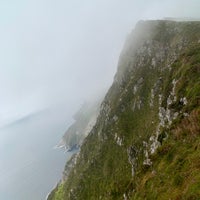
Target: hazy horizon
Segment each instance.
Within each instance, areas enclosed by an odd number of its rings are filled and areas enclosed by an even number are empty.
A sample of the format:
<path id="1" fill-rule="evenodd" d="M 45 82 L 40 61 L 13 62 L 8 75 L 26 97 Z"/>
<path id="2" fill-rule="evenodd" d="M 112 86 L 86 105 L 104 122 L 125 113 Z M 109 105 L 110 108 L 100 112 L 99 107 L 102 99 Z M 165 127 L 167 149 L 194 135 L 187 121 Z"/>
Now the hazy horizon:
<path id="1" fill-rule="evenodd" d="M 111 84 L 115 73 L 117 69 L 118 58 L 124 44 L 126 37 L 133 28 L 138 20 L 145 19 L 161 19 L 164 17 L 187 17 L 200 18 L 199 10 L 200 2 L 196 0 L 189 1 L 183 0 L 171 1 L 161 1 L 156 0 L 148 1 L 133 1 L 129 0 L 121 1 L 117 0 L 104 1 L 106 0 L 66 1 L 62 0 L 56 1 L 39 0 L 31 1 L 22 0 L 18 1 L 0 1 L 0 33 L 1 35 L 0 40 L 1 44 L 0 49 L 0 89 L 1 93 L 0 104 L 0 126 L 13 121 L 42 109 L 59 109 L 55 112 L 60 112 L 60 118 L 66 117 L 65 113 L 72 115 L 84 101 L 95 97 L 101 91 L 105 92 Z"/>
<path id="2" fill-rule="evenodd" d="M 165 17 L 180 18 L 200 18 L 200 0 L 153 0 L 149 1 L 143 0 L 84 0 L 28 0 L 0 0 L 0 107 L 0 198 L 4 200 L 25 200 L 29 199 L 38 200 L 44 198 L 61 177 L 66 161 L 71 157 L 70 153 L 64 154 L 63 151 L 53 149 L 73 121 L 72 117 L 84 102 L 94 100 L 106 92 L 111 85 L 115 74 L 120 53 L 127 37 L 139 20 L 161 19 Z"/>

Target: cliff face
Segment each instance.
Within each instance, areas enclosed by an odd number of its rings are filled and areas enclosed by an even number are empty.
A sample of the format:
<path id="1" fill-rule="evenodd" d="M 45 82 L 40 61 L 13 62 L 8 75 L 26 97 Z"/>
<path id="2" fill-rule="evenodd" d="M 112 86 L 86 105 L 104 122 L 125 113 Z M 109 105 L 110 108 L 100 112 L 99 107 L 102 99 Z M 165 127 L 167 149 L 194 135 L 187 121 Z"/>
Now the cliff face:
<path id="1" fill-rule="evenodd" d="M 84 139 L 89 133 L 95 124 L 99 111 L 101 100 L 103 98 L 100 98 L 96 100 L 91 102 L 87 102 L 83 104 L 81 108 L 74 116 L 74 118 L 75 122 L 69 127 L 63 136 L 62 139 L 58 145 L 58 147 L 65 147 L 68 151 L 72 151 L 72 150 L 77 148 L 80 147 Z"/>
<path id="2" fill-rule="evenodd" d="M 135 30 L 129 35 L 119 60 L 118 69 L 114 81 L 103 102 L 95 125 L 82 144 L 80 152 L 73 160 L 73 166 L 70 170 L 65 181 L 56 188 L 49 196 L 49 200 L 70 199 L 107 199 L 125 199 L 200 199 L 200 193 L 200 80 L 200 22 L 145 21 L 137 24 Z"/>

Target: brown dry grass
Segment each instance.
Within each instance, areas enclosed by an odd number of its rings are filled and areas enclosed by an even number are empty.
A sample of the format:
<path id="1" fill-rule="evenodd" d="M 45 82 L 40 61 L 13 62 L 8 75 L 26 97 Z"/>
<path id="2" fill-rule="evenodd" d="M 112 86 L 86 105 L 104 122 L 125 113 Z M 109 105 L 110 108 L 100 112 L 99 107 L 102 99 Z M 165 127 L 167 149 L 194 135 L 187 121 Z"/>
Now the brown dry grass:
<path id="1" fill-rule="evenodd" d="M 176 128 L 172 130 L 173 136 L 174 138 L 178 140 L 183 139 L 183 137 L 187 136 L 187 140 L 188 138 L 190 142 L 191 141 L 200 134 L 200 108 L 193 110 L 187 117 L 183 118 L 179 124 Z"/>

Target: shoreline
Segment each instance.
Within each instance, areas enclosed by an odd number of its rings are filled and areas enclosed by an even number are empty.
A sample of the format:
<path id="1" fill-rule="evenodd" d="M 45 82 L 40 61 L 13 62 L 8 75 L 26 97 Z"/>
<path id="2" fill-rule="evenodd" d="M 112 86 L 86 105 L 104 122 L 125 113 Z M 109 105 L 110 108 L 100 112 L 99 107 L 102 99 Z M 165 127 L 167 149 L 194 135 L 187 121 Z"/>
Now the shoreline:
<path id="1" fill-rule="evenodd" d="M 55 184 L 50 191 L 50 193 L 49 191 L 45 198 L 45 200 L 48 200 L 48 198 L 52 191 L 58 186 L 61 181 L 61 180 Z"/>

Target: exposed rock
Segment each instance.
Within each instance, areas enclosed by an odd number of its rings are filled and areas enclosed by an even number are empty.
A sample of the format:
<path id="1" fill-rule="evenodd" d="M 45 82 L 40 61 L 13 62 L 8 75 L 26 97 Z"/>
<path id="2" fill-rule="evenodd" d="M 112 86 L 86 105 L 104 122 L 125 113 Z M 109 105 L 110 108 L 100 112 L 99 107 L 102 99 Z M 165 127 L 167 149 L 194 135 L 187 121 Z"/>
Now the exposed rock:
<path id="1" fill-rule="evenodd" d="M 65 189 L 64 193 L 66 199 L 72 200 L 93 199 L 161 199 L 165 196 L 175 199 L 183 196 L 187 198 L 195 198 L 199 196 L 198 183 L 199 175 L 195 176 L 199 164 L 198 161 L 199 120 L 199 89 L 198 91 L 199 80 L 195 73 L 199 71 L 199 52 L 200 47 L 198 43 L 200 36 L 200 22 L 174 22 L 162 21 L 142 21 L 138 23 L 135 29 L 128 38 L 123 51 L 120 56 L 118 68 L 114 81 L 105 98 L 101 106 L 99 115 L 95 125 L 82 144 L 80 152 L 72 167 L 64 184 Z M 195 173 L 191 173 L 191 169 L 186 170 L 189 165 L 194 168 Z M 194 158 L 190 159 L 190 154 L 194 152 Z M 192 196 L 194 191 L 196 196 Z M 192 184 L 192 193 L 190 192 Z M 183 155 L 180 154 L 184 151 Z"/>
<path id="2" fill-rule="evenodd" d="M 119 146 L 122 146 L 123 145 L 122 141 L 123 142 L 122 138 L 121 138 L 116 134 L 118 133 L 115 133 L 115 137 L 114 138 L 116 142 Z"/>
<path id="3" fill-rule="evenodd" d="M 143 165 L 151 166 L 152 164 L 152 163 L 149 157 L 148 143 L 144 141 L 143 140 L 144 153 L 145 159 L 144 157 Z"/>
<path id="4" fill-rule="evenodd" d="M 183 103 L 181 104 L 186 105 L 188 103 L 186 97 L 184 97 L 180 99 L 180 103 Z"/>
<path id="5" fill-rule="evenodd" d="M 113 120 L 116 122 L 118 119 L 117 115 L 114 115 Z"/>
<path id="6" fill-rule="evenodd" d="M 136 175 L 135 174 L 135 169 L 137 166 L 137 158 L 138 150 L 137 149 L 134 145 L 130 147 L 127 149 L 128 156 L 128 160 L 132 167 L 132 176 Z"/>

